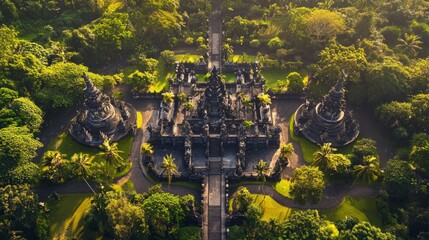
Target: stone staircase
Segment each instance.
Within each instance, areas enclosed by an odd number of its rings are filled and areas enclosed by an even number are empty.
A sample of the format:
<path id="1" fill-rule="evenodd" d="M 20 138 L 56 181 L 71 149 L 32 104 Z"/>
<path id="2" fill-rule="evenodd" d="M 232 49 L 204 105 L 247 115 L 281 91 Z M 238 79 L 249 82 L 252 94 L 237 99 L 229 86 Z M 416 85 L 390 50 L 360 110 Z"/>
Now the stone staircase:
<path id="1" fill-rule="evenodd" d="M 209 157 L 221 157 L 221 140 L 218 138 L 210 138 L 209 141 Z"/>

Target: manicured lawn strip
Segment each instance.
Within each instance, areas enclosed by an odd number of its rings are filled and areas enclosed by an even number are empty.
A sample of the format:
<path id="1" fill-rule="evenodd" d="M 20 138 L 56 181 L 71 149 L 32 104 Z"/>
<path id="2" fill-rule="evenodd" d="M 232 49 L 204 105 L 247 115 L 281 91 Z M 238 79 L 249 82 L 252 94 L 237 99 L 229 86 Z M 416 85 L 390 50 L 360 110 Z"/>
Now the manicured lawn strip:
<path id="1" fill-rule="evenodd" d="M 293 210 L 293 209 L 281 205 L 274 200 L 269 196 L 265 196 L 261 194 L 251 194 L 254 198 L 254 202 L 258 204 L 262 207 L 263 211 L 263 214 L 261 219 L 267 221 L 272 218 L 275 219 L 279 221 L 284 221 L 289 217 Z"/>
<path id="2" fill-rule="evenodd" d="M 153 85 L 149 88 L 149 92 L 156 92 L 158 93 L 165 89 L 167 89 L 169 88 L 169 84 L 168 80 L 171 75 L 172 77 L 173 68 L 169 69 L 160 61 L 157 66 L 157 75 L 158 81 Z"/>
<path id="3" fill-rule="evenodd" d="M 273 69 L 262 69 L 261 73 L 264 77 L 266 80 L 266 85 L 265 85 L 267 89 L 274 87 L 277 81 L 282 81 L 286 82 L 286 78 L 288 74 L 295 71 L 299 73 L 303 78 L 304 85 L 308 80 L 308 74 L 306 70 L 304 69 L 297 70 L 283 69 L 279 69 L 275 68 Z"/>
<path id="4" fill-rule="evenodd" d="M 89 194 L 65 194 L 60 196 L 60 200 L 51 208 L 52 214 L 52 224 L 50 227 L 50 231 L 51 239 L 72 239 L 78 236 L 83 229 L 83 217 L 85 213 L 89 208 L 91 204 L 91 200 L 92 196 Z"/>
<path id="5" fill-rule="evenodd" d="M 350 196 L 346 196 L 340 205 L 334 208 L 325 210 L 319 210 L 320 214 L 324 216 L 331 221 L 342 220 L 348 217 L 354 217 L 362 221 L 368 221 L 373 225 L 378 227 L 382 227 L 382 224 L 379 212 L 378 212 L 376 204 L 376 198 L 372 197 L 368 198 L 355 198 Z"/>
<path id="6" fill-rule="evenodd" d="M 63 154 L 67 154 L 66 159 L 69 159 L 73 154 L 81 152 L 94 156 L 93 162 L 101 162 L 106 161 L 102 157 L 98 155 L 100 149 L 96 147 L 91 147 L 83 145 L 74 140 L 67 131 L 58 136 L 54 143 L 49 145 L 48 150 L 54 150 L 59 151 Z M 125 168 L 121 172 L 117 172 L 113 177 L 117 177 L 122 176 L 129 172 L 132 166 L 131 162 L 128 161 L 129 155 L 130 154 L 133 137 L 132 136 L 128 136 L 118 141 L 118 148 L 123 152 L 119 154 L 127 163 Z"/>
<path id="7" fill-rule="evenodd" d="M 179 229 L 178 234 L 178 239 L 181 240 L 200 240 L 201 238 L 201 228 L 199 227 L 195 227 L 191 226 L 193 227 L 183 227 Z"/>
<path id="8" fill-rule="evenodd" d="M 239 181 L 241 182 L 233 183 L 229 184 L 229 187 L 237 187 L 245 185 L 261 185 L 263 184 L 262 181 Z M 274 185 L 278 182 L 272 182 L 268 181 L 264 183 L 266 184 L 265 185 L 269 186 L 273 186 L 274 188 Z"/>
<path id="9" fill-rule="evenodd" d="M 288 180 L 282 179 L 281 181 L 275 184 L 274 189 L 280 194 L 285 197 L 290 198 L 292 199 L 292 195 L 291 197 L 289 193 L 291 182 Z"/>
<path id="10" fill-rule="evenodd" d="M 193 63 L 201 61 L 200 60 L 201 55 L 189 54 L 177 54 L 173 57 L 177 60 L 176 61 L 184 63 L 187 62 Z"/>
<path id="11" fill-rule="evenodd" d="M 301 149 L 304 159 L 307 163 L 311 163 L 313 160 L 313 153 L 319 149 L 319 147 L 315 144 L 302 137 L 296 136 L 294 133 L 294 114 L 292 114 L 289 124 L 289 132 L 292 139 L 300 144 Z"/>
<path id="12" fill-rule="evenodd" d="M 255 62 L 256 58 L 256 56 L 254 55 L 245 55 L 241 54 L 243 55 L 234 55 L 229 57 L 228 59 L 230 62 L 239 63 L 250 63 Z"/>

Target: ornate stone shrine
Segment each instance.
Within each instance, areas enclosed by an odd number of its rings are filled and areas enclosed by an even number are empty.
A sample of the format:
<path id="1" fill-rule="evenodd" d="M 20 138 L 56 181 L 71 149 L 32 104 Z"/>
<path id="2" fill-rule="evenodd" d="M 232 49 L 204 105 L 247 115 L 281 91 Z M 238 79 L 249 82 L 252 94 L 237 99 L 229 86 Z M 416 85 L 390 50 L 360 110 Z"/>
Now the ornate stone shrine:
<path id="1" fill-rule="evenodd" d="M 342 77 L 337 83 L 322 100 L 321 102 L 317 103 L 308 100 L 297 109 L 295 113 L 294 124 L 295 122 L 295 133 L 302 135 L 313 143 L 321 144 L 329 142 L 335 147 L 345 146 L 355 140 L 359 134 L 359 125 L 353 116 L 353 112 L 346 109 L 345 90 L 343 85 L 345 77 Z"/>
<path id="2" fill-rule="evenodd" d="M 122 101 L 111 98 L 100 91 L 90 80 L 85 74 L 84 77 L 86 88 L 84 93 L 85 97 L 83 109 L 79 111 L 76 117 L 72 119 L 72 123 L 69 129 L 71 136 L 80 143 L 90 146 L 98 146 L 103 143 L 105 139 L 109 139 L 114 142 L 119 140 L 131 132 L 134 132 L 136 125 L 136 111 L 133 106 Z"/>
<path id="3" fill-rule="evenodd" d="M 162 162 L 162 157 L 166 154 L 173 154 L 177 162 L 182 160 L 178 167 L 182 176 L 186 175 L 198 177 L 204 175 L 210 167 L 210 158 L 220 159 L 223 170 L 233 175 L 240 176 L 244 171 L 253 172 L 253 165 L 247 166 L 248 161 L 253 156 L 248 156 L 249 152 L 257 149 L 261 154 L 265 150 L 271 148 L 277 149 L 279 145 L 281 128 L 274 124 L 270 106 L 262 106 L 256 96 L 265 92 L 264 86 L 265 80 L 259 73 L 258 64 L 254 63 L 241 70 L 236 70 L 236 83 L 224 83 L 218 74 L 218 70 L 214 67 L 207 82 L 198 82 L 195 72 L 186 68 L 182 64 L 177 64 L 175 77 L 170 79 L 170 87 L 169 91 L 175 94 L 174 102 L 168 103 L 162 102 L 156 118 L 152 121 L 148 128 L 150 135 L 149 141 L 155 148 L 155 156 L 150 164 L 155 172 L 160 171 L 159 166 Z M 186 94 L 186 99 L 179 99 L 179 93 Z"/>

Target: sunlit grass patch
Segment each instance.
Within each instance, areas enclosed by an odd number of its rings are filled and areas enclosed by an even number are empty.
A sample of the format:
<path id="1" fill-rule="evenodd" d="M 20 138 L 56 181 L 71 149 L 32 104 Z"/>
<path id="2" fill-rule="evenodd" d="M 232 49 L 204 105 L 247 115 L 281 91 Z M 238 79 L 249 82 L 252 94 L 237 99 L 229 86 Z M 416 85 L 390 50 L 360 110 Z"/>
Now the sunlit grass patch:
<path id="1" fill-rule="evenodd" d="M 91 203 L 92 196 L 89 194 L 65 194 L 60 196 L 60 200 L 51 208 L 52 214 L 52 224 L 50 227 L 50 231 L 51 239 L 73 239 L 77 237 L 83 229 L 83 217 L 86 212 L 90 207 Z"/>

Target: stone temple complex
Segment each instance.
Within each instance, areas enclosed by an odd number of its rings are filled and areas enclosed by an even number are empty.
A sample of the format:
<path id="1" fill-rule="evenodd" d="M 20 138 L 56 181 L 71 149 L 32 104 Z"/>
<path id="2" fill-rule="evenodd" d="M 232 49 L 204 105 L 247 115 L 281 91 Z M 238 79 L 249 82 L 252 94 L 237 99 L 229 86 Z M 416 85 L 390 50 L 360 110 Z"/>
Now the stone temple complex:
<path id="1" fill-rule="evenodd" d="M 77 116 L 72 121 L 69 131 L 72 137 L 79 142 L 85 145 L 94 146 L 98 146 L 103 143 L 106 138 L 113 142 L 119 140 L 131 132 L 135 131 L 136 123 L 136 110 L 129 104 L 119 100 L 109 97 L 100 91 L 90 80 L 85 74 L 84 76 L 86 87 L 84 94 L 85 96 L 84 107 L 79 111 Z"/>
<path id="2" fill-rule="evenodd" d="M 158 114 L 148 127 L 150 135 L 149 141 L 155 148 L 155 155 L 150 164 L 155 172 L 160 171 L 159 167 L 165 154 L 173 154 L 178 164 L 178 169 L 181 174 L 191 177 L 202 177 L 212 168 L 220 167 L 229 175 L 240 176 L 245 172 L 252 172 L 257 160 L 262 159 L 270 162 L 268 151 L 275 152 L 279 146 L 281 128 L 275 124 L 270 105 L 264 105 L 258 100 L 258 96 L 265 93 L 264 84 L 266 80 L 259 74 L 258 63 L 253 63 L 235 73 L 236 79 L 234 83 L 224 83 L 218 74 L 218 70 L 214 67 L 207 82 L 198 82 L 195 72 L 186 68 L 182 64 L 177 64 L 175 77 L 170 79 L 170 92 L 175 94 L 174 100 L 168 103 L 162 102 Z M 178 98 L 181 93 L 182 99 Z"/>
<path id="3" fill-rule="evenodd" d="M 295 133 L 300 134 L 309 140 L 314 143 L 321 144 L 329 142 L 335 147 L 345 146 L 355 140 L 359 134 L 359 125 L 353 116 L 352 112 L 346 109 L 344 82 L 344 77 L 337 82 L 337 83 L 322 100 L 321 102 L 317 103 L 308 100 L 296 110 L 294 119 L 295 125 Z"/>

